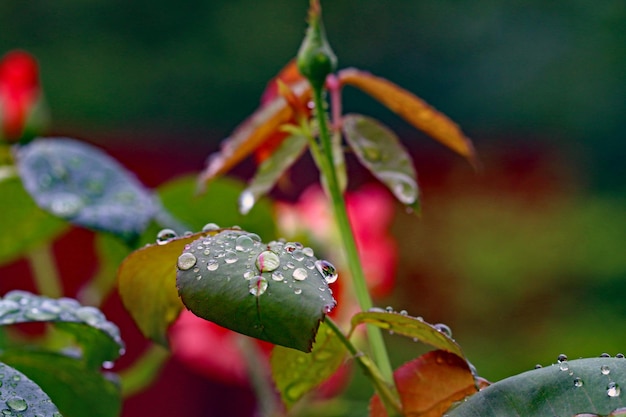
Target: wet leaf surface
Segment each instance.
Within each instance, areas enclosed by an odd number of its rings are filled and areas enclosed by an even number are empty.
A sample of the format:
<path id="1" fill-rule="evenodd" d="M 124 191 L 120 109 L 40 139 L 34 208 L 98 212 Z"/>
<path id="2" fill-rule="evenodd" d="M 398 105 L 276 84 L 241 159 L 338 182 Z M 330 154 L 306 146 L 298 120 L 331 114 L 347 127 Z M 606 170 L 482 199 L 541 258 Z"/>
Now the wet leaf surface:
<path id="1" fill-rule="evenodd" d="M 473 376 L 466 361 L 454 354 L 445 351 L 437 350 L 425 354 L 401 366 L 394 371 L 394 378 L 404 413 L 405 417 L 440 417 L 450 406 L 453 402 L 461 400 L 467 396 L 477 392 Z M 387 414 L 377 394 L 370 401 L 370 417 L 386 417 Z"/>
<path id="2" fill-rule="evenodd" d="M 12 367 L 0 362 L 0 406 L 11 413 L 7 415 L 20 415 L 24 417 L 36 417 L 40 416 L 61 417 L 61 415 L 49 396 L 34 382 L 22 373 Z"/>
<path id="3" fill-rule="evenodd" d="M 395 312 L 375 311 L 371 311 L 357 313 L 352 317 L 351 324 L 352 327 L 351 332 L 360 324 L 371 324 L 397 335 L 404 336 L 439 349 L 453 353 L 462 358 L 466 358 L 459 345 L 448 335 L 449 329 L 447 326 L 439 324 L 433 325 L 426 322 L 422 319 Z"/>
<path id="4" fill-rule="evenodd" d="M 346 349 L 329 327 L 323 323 L 321 323 L 314 346 L 310 353 L 304 353 L 293 349 L 277 346 L 273 349 L 270 361 L 273 379 L 284 403 L 288 408 L 305 395 L 333 375 L 345 360 Z"/>
<path id="5" fill-rule="evenodd" d="M 342 125 L 346 141 L 354 151 L 360 162 L 379 180 L 387 186 L 400 202 L 417 209 L 419 204 L 418 200 L 419 192 L 416 173 L 410 155 L 400 142 L 397 136 L 389 129 L 374 119 L 358 114 L 348 114 L 343 119 Z"/>
<path id="6" fill-rule="evenodd" d="M 510 417 L 527 416 L 542 417 L 567 416 L 608 416 L 613 412 L 626 406 L 626 358 L 589 358 L 562 362 L 542 368 L 529 371 L 497 382 L 475 394 L 455 408 L 445 414 L 449 417 Z"/>
<path id="7" fill-rule="evenodd" d="M 307 352 L 311 350 L 320 321 L 336 304 L 327 285 L 337 279 L 334 267 L 325 261 L 316 259 L 312 250 L 291 242 L 273 241 L 265 246 L 257 235 L 239 230 L 225 230 L 212 237 L 198 239 L 188 245 L 178 259 L 177 286 L 183 302 L 194 314 L 237 332 L 276 344 Z"/>
<path id="8" fill-rule="evenodd" d="M 421 99 L 410 92 L 383 78 L 375 76 L 367 72 L 351 68 L 338 72 L 340 82 L 344 85 L 351 85 L 362 90 L 405 119 L 409 123 L 467 159 L 475 166 L 478 164 L 474 149 L 471 142 L 454 122 Z"/>
<path id="9" fill-rule="evenodd" d="M 130 240 L 138 236 L 146 227 L 156 212 L 157 208 L 152 193 L 143 186 L 134 175 L 115 160 L 96 147 L 71 139 L 64 138 L 36 139 L 27 145 L 16 148 L 16 159 L 19 172 L 25 188 L 40 207 L 54 215 L 77 225 L 97 230 L 109 232 Z"/>

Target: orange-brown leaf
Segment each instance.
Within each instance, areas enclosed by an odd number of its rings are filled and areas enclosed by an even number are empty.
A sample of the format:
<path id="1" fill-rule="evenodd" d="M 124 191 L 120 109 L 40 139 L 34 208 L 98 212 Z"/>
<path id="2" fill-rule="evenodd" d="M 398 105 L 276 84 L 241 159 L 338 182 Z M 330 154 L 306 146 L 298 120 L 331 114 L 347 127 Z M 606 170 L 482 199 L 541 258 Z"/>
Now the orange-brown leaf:
<path id="1" fill-rule="evenodd" d="M 284 98 L 278 97 L 258 109 L 236 129 L 230 137 L 223 141 L 219 152 L 211 156 L 205 169 L 200 177 L 200 183 L 204 184 L 213 178 L 224 173 L 248 156 L 276 132 L 279 130 L 280 126 L 288 122 L 293 116 L 293 111 Z M 300 82 L 292 87 L 294 94 L 302 101 L 309 99 L 311 94 L 308 82 Z"/>
<path id="2" fill-rule="evenodd" d="M 476 167 L 478 163 L 472 143 L 463 133 L 458 125 L 424 101 L 410 92 L 387 80 L 353 68 L 349 68 L 339 72 L 339 80 L 342 85 L 351 85 L 360 89 L 374 98 L 399 115 L 412 125 L 469 160 Z"/>
<path id="3" fill-rule="evenodd" d="M 440 350 L 435 350 L 427 353 L 399 367 L 394 373 L 394 379 L 399 393 L 404 417 L 441 417 L 451 404 L 477 392 L 474 379 L 466 361 L 454 354 Z M 370 417 L 387 417 L 387 414 L 378 396 L 374 395 L 370 403 Z"/>

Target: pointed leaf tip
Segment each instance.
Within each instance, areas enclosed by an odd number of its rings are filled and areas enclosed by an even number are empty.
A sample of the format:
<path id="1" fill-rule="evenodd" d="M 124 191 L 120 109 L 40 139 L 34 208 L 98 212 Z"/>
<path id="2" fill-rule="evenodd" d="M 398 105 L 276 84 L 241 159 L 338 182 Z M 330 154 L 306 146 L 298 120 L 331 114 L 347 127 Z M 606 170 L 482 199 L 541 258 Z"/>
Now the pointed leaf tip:
<path id="1" fill-rule="evenodd" d="M 339 71 L 339 79 L 342 85 L 351 85 L 360 89 L 374 98 L 417 128 L 467 159 L 476 168 L 480 166 L 472 142 L 464 135 L 459 126 L 446 116 L 412 93 L 383 78 L 375 76 L 370 73 L 352 68 Z"/>

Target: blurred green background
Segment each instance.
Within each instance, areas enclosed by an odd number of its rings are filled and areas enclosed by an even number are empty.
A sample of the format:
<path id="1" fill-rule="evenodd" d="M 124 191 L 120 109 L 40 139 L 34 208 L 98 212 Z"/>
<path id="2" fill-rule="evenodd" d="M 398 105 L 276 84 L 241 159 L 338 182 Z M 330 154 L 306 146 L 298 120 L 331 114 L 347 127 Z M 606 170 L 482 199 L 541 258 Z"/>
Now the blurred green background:
<path id="1" fill-rule="evenodd" d="M 419 221 L 399 210 L 392 231 L 400 242 L 399 289 L 385 302 L 433 322 L 446 321 L 484 376 L 493 380 L 532 368 L 535 363 L 550 364 L 562 351 L 573 357 L 626 352 L 626 335 L 621 324 L 626 316 L 626 202 L 624 198 L 626 141 L 626 3 L 622 0 L 588 1 L 398 0 L 393 2 L 344 0 L 323 2 L 326 30 L 342 67 L 355 66 L 385 77 L 411 90 L 457 121 L 474 141 L 485 166 L 481 176 L 410 128 L 393 114 L 357 92 L 345 91 L 346 109 L 374 115 L 397 130 L 415 155 L 425 193 L 424 214 Z M 191 171 L 199 171 L 208 152 L 255 108 L 267 81 L 296 53 L 303 34 L 307 0 L 180 0 L 176 2 L 137 0 L 1 0 L 0 5 L 0 53 L 21 47 L 39 58 L 45 92 L 53 117 L 53 132 L 88 139 L 111 149 L 153 153 L 140 161 L 127 157 L 132 168 L 168 172 L 168 157 Z M 398 363 L 416 353 L 412 343 L 391 338 Z"/>

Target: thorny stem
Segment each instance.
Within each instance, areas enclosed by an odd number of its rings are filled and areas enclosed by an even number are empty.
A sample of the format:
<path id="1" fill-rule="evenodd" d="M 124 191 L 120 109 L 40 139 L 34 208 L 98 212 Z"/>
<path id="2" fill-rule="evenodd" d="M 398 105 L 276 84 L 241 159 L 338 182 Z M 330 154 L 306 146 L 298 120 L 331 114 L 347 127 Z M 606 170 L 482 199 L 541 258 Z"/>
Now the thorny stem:
<path id="1" fill-rule="evenodd" d="M 315 107 L 315 115 L 318 121 L 319 135 L 322 157 L 319 162 L 319 167 L 325 180 L 334 215 L 342 241 L 348 265 L 350 269 L 356 296 L 360 306 L 363 311 L 369 310 L 373 304 L 367 288 L 363 270 L 359 258 L 354 236 L 350 224 L 343 194 L 340 188 L 335 168 L 330 135 L 328 129 L 322 88 L 313 87 L 313 96 Z M 393 388 L 393 372 L 380 329 L 373 326 L 367 326 L 367 332 L 370 346 L 375 361 L 381 372 L 382 376 L 389 386 Z"/>

